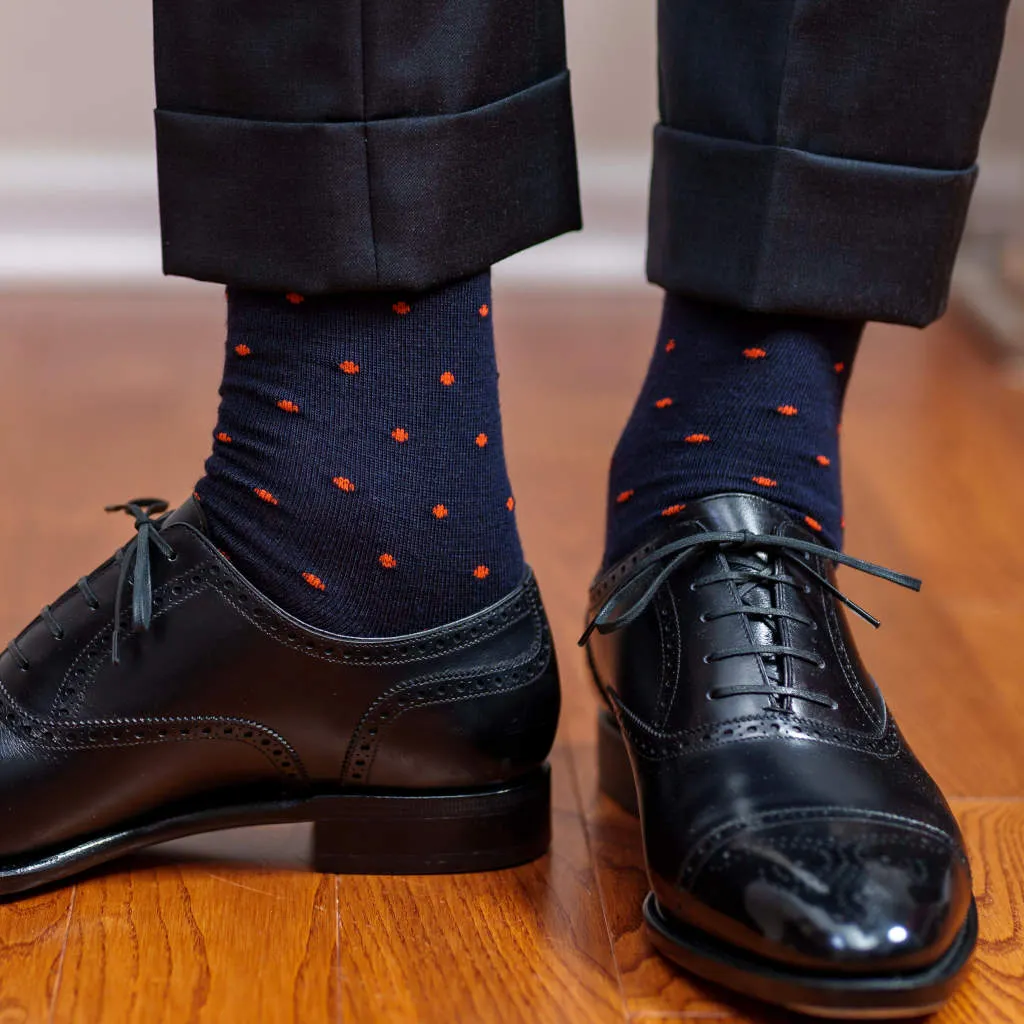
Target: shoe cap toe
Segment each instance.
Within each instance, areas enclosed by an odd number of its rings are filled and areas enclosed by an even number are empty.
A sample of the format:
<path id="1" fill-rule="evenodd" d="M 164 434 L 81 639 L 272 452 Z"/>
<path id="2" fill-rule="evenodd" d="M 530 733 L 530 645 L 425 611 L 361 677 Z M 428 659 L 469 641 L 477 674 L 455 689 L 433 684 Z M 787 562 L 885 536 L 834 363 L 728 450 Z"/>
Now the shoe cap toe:
<path id="1" fill-rule="evenodd" d="M 897 970 L 935 962 L 949 948 L 966 918 L 970 903 L 970 875 L 964 855 L 954 840 L 929 826 L 862 819 L 802 820 L 741 828 L 719 843 L 676 891 L 678 911 L 693 924 L 777 961 L 832 970 L 873 971 Z"/>

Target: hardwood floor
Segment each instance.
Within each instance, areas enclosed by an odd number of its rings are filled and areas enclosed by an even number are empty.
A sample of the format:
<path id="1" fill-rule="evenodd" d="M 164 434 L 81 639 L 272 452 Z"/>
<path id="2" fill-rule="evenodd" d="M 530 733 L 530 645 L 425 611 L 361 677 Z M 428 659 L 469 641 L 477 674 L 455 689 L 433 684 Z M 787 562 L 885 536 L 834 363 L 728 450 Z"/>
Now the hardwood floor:
<path id="1" fill-rule="evenodd" d="M 508 452 L 525 544 L 543 587 L 558 645 L 565 688 L 565 712 L 555 754 L 554 844 L 537 864 L 489 875 L 419 878 L 331 877 L 308 872 L 309 829 L 301 825 L 254 829 L 178 841 L 60 889 L 0 907 L 0 1023 L 37 1022 L 428 1022 L 778 1021 L 784 1019 L 687 979 L 653 954 L 640 929 L 639 905 L 646 888 L 636 823 L 596 794 L 593 699 L 576 646 L 586 585 L 600 553 L 607 459 L 647 363 L 658 311 L 655 293 L 630 297 L 499 294 L 496 303 Z M 853 381 L 844 430 L 850 551 L 926 578 L 920 596 L 848 573 L 848 591 L 885 621 L 881 631 L 859 630 L 865 652 L 912 743 L 953 800 L 971 848 L 983 929 L 976 962 L 959 996 L 935 1020 L 944 1024 L 1024 1022 L 1024 541 L 1024 395 L 1007 390 L 952 318 L 926 332 L 872 326 Z M 222 346 L 223 301 L 216 289 L 142 294 L 0 295 L 0 565 L 0 634 L 13 635 L 39 608 L 125 540 L 124 521 L 101 512 L 103 504 L 146 493 L 183 497 L 200 471 L 214 419 Z"/>

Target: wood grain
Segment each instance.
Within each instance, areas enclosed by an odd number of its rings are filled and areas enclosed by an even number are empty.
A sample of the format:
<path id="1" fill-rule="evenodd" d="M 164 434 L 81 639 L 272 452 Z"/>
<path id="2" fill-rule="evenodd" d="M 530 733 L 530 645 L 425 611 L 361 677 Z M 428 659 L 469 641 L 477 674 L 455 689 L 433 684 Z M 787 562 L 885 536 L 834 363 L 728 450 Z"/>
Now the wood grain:
<path id="1" fill-rule="evenodd" d="M 74 897 L 74 889 L 65 889 L 36 896 L 18 903 L 0 905 L 0 1024 L 18 1024 L 49 1019 L 53 1002 L 60 985 Z"/>
<path id="2" fill-rule="evenodd" d="M 550 854 L 531 865 L 496 873 L 446 877 L 341 877 L 341 969 L 344 979 L 343 1016 L 346 1021 L 382 1020 L 413 1024 L 446 1024 L 453 1021 L 552 1022 L 571 1020 L 602 1022 L 624 1019 L 606 926 L 596 891 L 594 874 L 566 748 L 560 747 L 554 752 L 554 841 Z"/>
<path id="3" fill-rule="evenodd" d="M 354 1021 L 429 1022 L 775 1021 L 784 1019 L 688 979 L 652 953 L 640 926 L 640 901 L 646 891 L 638 829 L 632 819 L 597 795 L 594 760 L 596 702 L 576 645 L 586 587 L 601 555 L 607 462 L 644 372 L 658 319 L 657 294 L 628 296 L 498 295 L 495 301 L 508 455 L 525 547 L 541 581 L 563 668 L 565 710 L 555 756 L 555 839 L 551 854 L 534 865 L 489 875 L 422 878 L 325 878 L 308 872 L 309 828 L 255 829 L 179 841 L 53 892 L 0 906 L 0 1022 Z M 1024 671 L 1016 644 L 1024 618 L 1024 547 L 1019 538 L 1024 495 L 1024 397 L 1006 389 L 953 318 L 924 333 L 872 326 L 854 374 L 844 432 L 850 551 L 926 577 L 918 596 L 847 573 L 843 585 L 885 621 L 881 631 L 859 630 L 868 659 L 913 744 L 954 800 L 972 852 L 982 925 L 977 965 L 940 1024 L 1024 1022 Z M 0 590 L 0 632 L 14 633 L 46 602 L 124 542 L 124 525 L 99 510 L 106 503 L 150 491 L 175 499 L 189 492 L 207 453 L 222 357 L 223 301 L 218 289 L 194 288 L 152 295 L 0 295 L 0 552 L 7 585 Z"/>
<path id="4" fill-rule="evenodd" d="M 1017 1024 L 1024 1019 L 1024 802 L 961 800 L 953 803 L 964 834 L 971 860 L 975 893 L 980 915 L 980 934 L 975 961 L 965 984 L 946 1008 L 934 1018 L 934 1024 Z"/>
<path id="5" fill-rule="evenodd" d="M 231 838 L 235 858 L 244 857 L 243 863 L 184 851 L 173 857 L 166 851 L 147 868 L 145 858 L 78 884 L 53 1020 L 70 1024 L 116 1021 L 162 1024 L 247 1021 L 315 1023 L 338 1020 L 337 879 L 281 864 L 260 865 L 260 849 L 240 833 Z"/>

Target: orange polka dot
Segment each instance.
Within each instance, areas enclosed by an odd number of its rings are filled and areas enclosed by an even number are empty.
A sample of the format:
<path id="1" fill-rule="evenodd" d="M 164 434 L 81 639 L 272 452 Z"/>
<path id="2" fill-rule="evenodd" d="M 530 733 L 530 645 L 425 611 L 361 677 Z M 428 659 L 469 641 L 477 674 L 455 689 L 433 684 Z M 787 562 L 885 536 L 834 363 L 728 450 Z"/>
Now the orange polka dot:
<path id="1" fill-rule="evenodd" d="M 489 568 L 485 565 L 480 564 L 473 570 L 473 574 L 477 579 L 482 580 L 488 577 L 490 573 Z"/>
<path id="2" fill-rule="evenodd" d="M 479 307 L 478 313 L 481 317 L 485 318 L 489 315 L 490 311 L 488 304 L 484 304 Z"/>
<path id="3" fill-rule="evenodd" d="M 515 502 L 514 497 L 510 496 L 506 502 L 506 507 L 510 512 L 515 510 Z"/>
<path id="4" fill-rule="evenodd" d="M 391 432 L 391 436 L 396 442 L 403 443 L 409 439 L 409 433 L 404 428 L 398 427 Z"/>
<path id="5" fill-rule="evenodd" d="M 219 432 L 215 435 L 217 440 L 223 443 L 232 443 L 232 437 L 225 432 Z"/>
<path id="6" fill-rule="evenodd" d="M 251 351 L 250 347 L 244 344 L 239 344 L 234 347 L 234 351 L 238 356 L 243 357 L 250 355 Z"/>
<path id="7" fill-rule="evenodd" d="M 767 354 L 765 349 L 757 347 L 752 347 L 743 349 L 743 355 L 750 360 L 756 360 L 766 358 Z"/>
<path id="8" fill-rule="evenodd" d="M 193 490 L 192 495 L 193 499 L 198 502 L 202 500 L 201 499 L 199 494 L 197 490 Z"/>
<path id="9" fill-rule="evenodd" d="M 288 302 L 296 305 L 304 302 L 304 296 L 295 292 L 290 292 L 285 295 Z"/>
<path id="10" fill-rule="evenodd" d="M 834 370 L 837 374 L 841 374 L 845 369 L 845 363 L 841 362 L 836 362 L 834 365 Z"/>
<path id="11" fill-rule="evenodd" d="M 657 409 L 661 409 L 670 407 L 673 403 L 673 399 L 669 397 L 664 397 L 659 399 L 654 403 Z"/>
<path id="12" fill-rule="evenodd" d="M 662 510 L 661 515 L 664 517 L 674 516 L 682 511 L 686 508 L 686 504 L 678 504 L 669 506 Z"/>
<path id="13" fill-rule="evenodd" d="M 355 484 L 347 477 L 340 476 L 333 478 L 333 483 L 342 491 L 350 493 L 355 491 Z"/>
<path id="14" fill-rule="evenodd" d="M 448 516 L 448 510 L 444 504 L 438 504 L 433 507 L 432 512 L 436 519 L 442 519 Z"/>
<path id="15" fill-rule="evenodd" d="M 411 306 L 407 303 L 403 301 L 399 301 L 393 304 L 392 308 L 395 313 L 401 316 L 407 315 L 411 310 Z"/>
<path id="16" fill-rule="evenodd" d="M 347 375 L 354 375 L 360 373 L 360 365 L 350 360 L 346 360 L 339 364 L 339 368 Z"/>
<path id="17" fill-rule="evenodd" d="M 277 407 L 283 411 L 293 414 L 299 413 L 300 409 L 296 403 L 286 399 L 284 399 L 277 402 Z"/>
<path id="18" fill-rule="evenodd" d="M 693 444 L 702 444 L 710 441 L 711 439 L 709 435 L 702 433 L 695 433 L 686 436 L 684 439 L 686 443 Z"/>
<path id="19" fill-rule="evenodd" d="M 804 523 L 816 532 L 822 532 L 823 528 L 821 524 L 814 518 L 808 515 L 804 517 Z"/>
<path id="20" fill-rule="evenodd" d="M 777 480 L 763 476 L 754 476 L 751 481 L 756 484 L 768 488 L 778 487 Z"/>
<path id="21" fill-rule="evenodd" d="M 321 591 L 325 591 L 326 587 L 322 580 L 312 573 L 307 572 L 302 574 L 302 578 L 312 587 Z"/>
<path id="22" fill-rule="evenodd" d="M 844 515 L 841 519 L 840 523 L 841 529 L 846 529 L 846 519 Z"/>
<path id="23" fill-rule="evenodd" d="M 396 559 L 390 553 L 382 553 L 378 560 L 381 566 L 386 569 L 392 569 L 396 567 L 397 563 Z"/>
<path id="24" fill-rule="evenodd" d="M 254 494 L 260 499 L 269 504 L 278 505 L 279 503 L 278 499 L 270 492 L 261 488 L 254 488 Z"/>
<path id="25" fill-rule="evenodd" d="M 831 465 L 831 459 L 824 455 L 819 454 L 815 458 L 815 460 L 819 466 L 823 467 L 827 467 Z"/>
<path id="26" fill-rule="evenodd" d="M 781 405 L 775 409 L 780 414 L 789 417 L 796 416 L 798 413 L 798 408 L 792 405 Z"/>
<path id="27" fill-rule="evenodd" d="M 635 492 L 635 491 L 631 489 L 629 490 L 625 490 L 619 493 L 616 498 L 616 502 L 619 504 L 623 504 L 627 502 L 631 499 Z"/>
<path id="28" fill-rule="evenodd" d="M 488 436 L 484 433 L 479 433 L 475 439 L 475 443 L 478 447 L 482 448 L 486 446 L 488 442 Z"/>
<path id="29" fill-rule="evenodd" d="M 676 343 L 675 339 L 669 339 L 666 343 L 664 348 L 665 352 L 669 353 L 673 351 L 676 347 Z"/>
<path id="30" fill-rule="evenodd" d="M 226 551 L 222 549 L 218 549 L 219 554 L 226 560 L 231 561 L 231 559 L 229 555 Z"/>
<path id="31" fill-rule="evenodd" d="M 454 374 L 449 371 L 446 371 L 440 375 L 440 383 L 445 386 L 448 387 L 452 386 L 455 382 Z"/>

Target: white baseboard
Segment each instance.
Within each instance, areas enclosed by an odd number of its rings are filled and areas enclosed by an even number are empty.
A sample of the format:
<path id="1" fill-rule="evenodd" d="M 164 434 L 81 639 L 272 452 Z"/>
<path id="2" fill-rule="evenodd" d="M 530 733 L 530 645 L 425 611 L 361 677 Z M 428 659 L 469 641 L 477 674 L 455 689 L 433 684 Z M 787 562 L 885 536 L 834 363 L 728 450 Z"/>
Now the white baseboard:
<path id="1" fill-rule="evenodd" d="M 147 287 L 161 280 L 155 159 L 149 154 L 104 154 L 16 152 L 0 155 L 0 288 L 101 286 L 108 285 Z M 495 276 L 504 283 L 537 286 L 614 287 L 643 286 L 647 179 L 647 154 L 596 153 L 583 155 L 580 172 L 587 232 L 570 234 L 518 254 L 500 264 Z"/>

